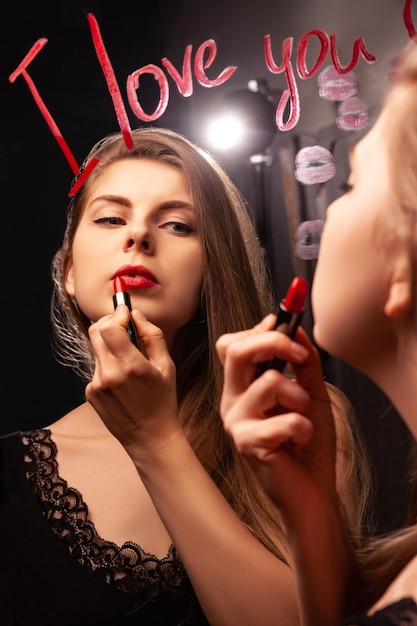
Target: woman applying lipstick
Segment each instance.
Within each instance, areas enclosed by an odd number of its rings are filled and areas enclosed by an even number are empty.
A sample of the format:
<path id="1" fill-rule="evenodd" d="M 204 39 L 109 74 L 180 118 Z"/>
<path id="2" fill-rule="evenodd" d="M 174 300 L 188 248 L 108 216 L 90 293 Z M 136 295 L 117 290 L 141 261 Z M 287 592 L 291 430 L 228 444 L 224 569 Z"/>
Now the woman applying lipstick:
<path id="1" fill-rule="evenodd" d="M 155 129 L 133 131 L 134 149 L 128 150 L 121 135 L 111 135 L 96 146 L 85 162 L 96 156 L 100 161 L 71 202 L 63 244 L 53 262 L 54 297 L 52 311 L 58 357 L 86 381 L 86 402 L 43 430 L 4 437 L 0 441 L 1 472 L 0 535 L 2 539 L 0 623 L 26 626 L 131 624 L 180 625 L 271 624 L 278 618 L 283 626 L 299 624 L 293 576 L 286 560 L 286 549 L 277 514 L 240 459 L 224 432 L 218 410 L 223 372 L 215 351 L 214 339 L 224 332 L 250 327 L 272 307 L 261 250 L 244 203 L 234 186 L 208 156 L 174 133 Z M 126 331 L 133 322 L 139 350 Z M 229 297 L 219 299 L 219 284 Z"/>
<path id="2" fill-rule="evenodd" d="M 96 146 L 87 159 L 99 158 L 98 164 L 72 200 L 63 244 L 53 262 L 54 295 L 52 313 L 59 357 L 86 381 L 86 402 L 45 429 L 2 439 L 6 509 L 0 515 L 0 533 L 8 552 L 2 556 L 2 623 L 36 624 L 78 624 L 233 625 L 276 624 L 293 626 L 299 623 L 293 574 L 288 564 L 286 546 L 277 512 L 247 469 L 226 435 L 218 412 L 222 383 L 222 368 L 216 354 L 215 339 L 223 333 L 248 328 L 273 308 L 262 253 L 244 203 L 236 189 L 214 162 L 185 139 L 168 131 L 151 129 L 133 131 L 134 149 L 128 150 L 121 135 L 111 135 Z M 356 483 L 349 480 L 345 492 L 355 493 Z M 12 476 L 22 476 L 16 491 Z M 136 348 L 128 326 L 134 324 Z M 356 508 L 352 517 L 361 518 Z"/>
<path id="3" fill-rule="evenodd" d="M 332 439 L 332 425 L 320 409 L 319 382 L 316 371 L 319 358 L 301 330 L 295 338 L 305 351 L 304 362 L 296 362 L 290 353 L 295 348 L 286 338 L 270 332 L 262 333 L 256 330 L 245 334 L 226 335 L 218 341 L 218 349 L 225 367 L 225 384 L 221 412 L 227 430 L 281 512 L 294 561 L 303 624 L 316 626 L 355 625 L 385 626 L 417 623 L 417 528 L 416 524 L 371 541 L 356 559 L 340 516 L 334 479 L 334 460 L 329 452 Z M 355 147 L 351 155 L 351 170 L 347 192 L 329 207 L 313 284 L 314 338 L 323 349 L 353 365 L 377 383 L 400 413 L 413 436 L 417 438 L 416 388 L 417 372 L 417 272 L 416 257 L 417 235 L 417 50 L 414 42 L 403 56 L 378 119 L 372 129 Z M 262 350 L 268 350 L 277 358 L 289 358 L 298 380 L 289 393 L 286 382 L 276 372 L 247 385 L 248 373 Z"/>

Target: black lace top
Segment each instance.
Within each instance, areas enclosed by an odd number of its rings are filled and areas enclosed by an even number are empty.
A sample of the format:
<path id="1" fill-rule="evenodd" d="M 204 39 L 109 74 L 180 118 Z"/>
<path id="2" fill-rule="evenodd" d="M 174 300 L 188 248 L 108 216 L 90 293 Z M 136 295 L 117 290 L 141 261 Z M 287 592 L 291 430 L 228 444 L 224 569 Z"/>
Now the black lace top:
<path id="1" fill-rule="evenodd" d="M 208 625 L 199 605 L 175 547 L 171 546 L 166 557 L 159 559 L 131 541 L 119 546 L 100 537 L 88 517 L 88 508 L 80 493 L 59 476 L 55 445 L 48 430 L 42 429 L 0 438 L 0 540 L 2 544 L 2 554 L 0 558 L 0 624 L 4 626 L 42 626 L 89 625 L 136 624 L 169 626 Z"/>
<path id="2" fill-rule="evenodd" d="M 410 598 L 405 598 L 378 611 L 373 616 L 359 616 L 353 617 L 345 622 L 344 626 L 417 626 L 417 604 Z"/>
<path id="3" fill-rule="evenodd" d="M 128 542 L 120 547 L 114 543 L 105 540 L 98 535 L 93 524 L 88 518 L 88 510 L 80 493 L 67 485 L 66 481 L 59 476 L 56 458 L 57 450 L 48 430 L 39 430 L 23 434 L 22 439 L 25 449 L 26 474 L 42 504 L 43 509 L 53 531 L 80 564 L 95 572 L 107 582 L 128 593 L 139 594 L 148 600 L 154 600 L 164 594 L 175 593 L 176 588 L 187 579 L 183 566 L 177 555 L 175 548 L 171 546 L 167 556 L 160 560 L 153 555 L 147 553 L 134 543 Z"/>

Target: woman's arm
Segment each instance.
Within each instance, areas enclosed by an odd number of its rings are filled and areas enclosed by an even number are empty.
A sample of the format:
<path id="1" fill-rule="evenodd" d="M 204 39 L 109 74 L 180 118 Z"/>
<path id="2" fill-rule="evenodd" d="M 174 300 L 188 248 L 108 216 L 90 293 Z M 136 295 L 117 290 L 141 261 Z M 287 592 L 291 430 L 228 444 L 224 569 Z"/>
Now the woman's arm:
<path id="1" fill-rule="evenodd" d="M 292 570 L 265 548 L 242 523 L 213 482 L 195 455 L 179 422 L 176 396 L 175 369 L 167 351 L 161 331 L 134 312 L 136 325 L 145 357 L 130 344 L 126 331 L 128 312 L 123 310 L 92 325 L 90 335 L 97 362 L 93 380 L 87 387 L 85 394 L 108 428 L 129 453 L 182 560 L 209 622 L 219 626 L 295 626 L 299 623 L 294 576 Z"/>
<path id="2" fill-rule="evenodd" d="M 321 371 L 319 356 L 302 330 L 296 332 L 297 345 L 281 333 L 261 332 L 257 328 L 251 333 L 238 333 L 222 337 L 218 342 L 218 352 L 224 365 L 225 379 L 221 410 L 225 427 L 269 495 L 279 508 L 285 527 L 295 568 L 302 621 L 305 626 L 336 626 L 350 609 L 351 586 L 356 574 L 355 552 L 347 534 L 341 513 L 335 478 L 336 451 L 334 422 L 328 395 Z M 254 380 L 255 364 L 275 356 L 288 359 L 295 374 L 295 382 L 276 371 L 270 370 Z"/>
<path id="3" fill-rule="evenodd" d="M 180 433 L 176 433 L 163 444 L 145 452 L 130 449 L 130 454 L 174 543 L 178 550 L 207 618 L 211 624 L 240 626 L 257 624 L 286 625 L 291 626 L 299 624 L 294 575 L 290 568 L 276 558 L 254 537 L 238 518 L 197 459 L 186 438 Z"/>

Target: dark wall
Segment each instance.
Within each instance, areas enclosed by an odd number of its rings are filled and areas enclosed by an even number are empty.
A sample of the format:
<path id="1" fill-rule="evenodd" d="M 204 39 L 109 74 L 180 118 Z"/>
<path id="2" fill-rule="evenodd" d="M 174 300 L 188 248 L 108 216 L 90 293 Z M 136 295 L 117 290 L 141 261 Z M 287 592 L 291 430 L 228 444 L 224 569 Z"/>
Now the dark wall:
<path id="1" fill-rule="evenodd" d="M 28 68 L 28 73 L 79 165 L 91 146 L 104 135 L 118 130 L 116 115 L 105 79 L 95 53 L 86 13 L 92 12 L 99 23 L 108 53 L 122 90 L 125 75 L 146 64 L 159 61 L 169 27 L 172 3 L 134 3 L 124 0 L 115 3 L 111 0 L 85 2 L 78 0 L 60 2 L 52 1 L 8 3 L 6 19 L 2 19 L 0 43 L 1 70 L 0 83 L 2 126 L 0 137 L 0 151 L 2 178 L 2 213 L 1 246 L 3 277 L 6 284 L 0 295 L 3 314 L 3 365 L 2 388 L 3 405 L 0 432 L 41 426 L 51 422 L 77 404 L 83 398 L 83 389 L 71 373 L 56 363 L 51 351 L 49 313 L 49 304 L 51 292 L 50 265 L 53 255 L 61 242 L 73 173 L 69 164 L 36 104 L 24 79 L 20 75 L 12 85 L 8 79 L 37 40 L 47 38 L 48 42 Z M 154 105 L 155 89 L 141 90 L 142 106 L 150 111 Z M 138 120 L 128 110 L 131 126 L 138 125 Z"/>
<path id="2" fill-rule="evenodd" d="M 8 79 L 34 43 L 43 36 L 49 41 L 27 70 L 79 165 L 92 144 L 108 133 L 119 129 L 107 85 L 95 53 L 87 17 L 91 11 L 97 20 L 123 94 L 131 126 L 144 125 L 132 113 L 126 103 L 125 80 L 128 74 L 149 63 L 159 64 L 166 53 L 180 70 L 185 46 L 191 42 L 195 49 L 207 37 L 214 37 L 219 45 L 218 71 L 229 64 L 239 64 L 239 72 L 230 84 L 242 86 L 247 78 L 261 77 L 244 71 L 247 64 L 255 74 L 257 58 L 262 62 L 262 37 L 248 47 L 251 34 L 277 30 L 276 46 L 284 36 L 322 26 L 324 12 L 305 11 L 306 3 L 300 0 L 294 3 L 293 25 L 286 26 L 285 19 L 290 20 L 289 7 L 281 8 L 282 3 L 265 3 L 265 11 L 251 17 L 251 6 L 232 3 L 222 11 L 222 2 L 200 11 L 195 3 L 159 1 L 146 3 L 127 0 L 76 0 L 15 3 L 2 10 L 0 45 L 0 89 L 2 124 L 0 139 L 2 193 L 1 252 L 4 283 L 0 293 L 2 316 L 2 404 L 0 434 L 15 430 L 41 427 L 55 420 L 83 400 L 83 387 L 70 372 L 56 363 L 52 354 L 49 318 L 49 304 L 51 292 L 50 262 L 61 241 L 73 172 L 21 76 L 12 85 Z M 218 157 L 251 204 L 258 225 L 262 226 L 278 298 L 282 296 L 294 274 L 301 272 L 311 281 L 315 263 L 300 264 L 293 256 L 289 204 L 296 199 L 300 218 L 307 205 L 302 190 L 295 185 L 290 167 L 297 130 L 287 135 L 278 133 L 272 146 L 273 160 L 261 173 L 263 188 L 259 187 L 259 174 L 246 159 Z M 362 423 L 378 482 L 379 525 L 382 530 L 397 525 L 403 518 L 407 490 L 402 478 L 408 435 L 401 421 L 380 392 L 353 370 L 323 355 L 323 362 L 328 379 L 342 387 L 351 399 Z M 200 103 L 212 101 L 227 89 L 206 90 L 195 84 L 195 93 L 188 101 L 171 90 L 169 110 L 155 125 L 168 126 L 198 141 L 202 136 L 197 109 Z M 153 111 L 158 95 L 154 83 L 144 81 L 141 90 L 141 103 L 145 110 Z M 302 101 L 303 119 L 309 114 L 315 119 L 312 103 L 317 103 L 317 97 L 309 95 Z M 401 32 L 401 26 L 391 19 L 389 32 Z M 305 317 L 306 330 L 312 330 L 311 311 Z M 337 30 L 337 19 L 330 16 L 328 29 Z M 368 26 L 362 21 L 355 32 L 356 37 Z M 225 24 L 225 15 L 233 22 L 229 28 Z M 312 89 L 311 81 L 299 87 Z M 247 39 L 237 40 L 242 32 Z M 349 33 L 348 46 L 354 40 Z M 275 20 L 266 14 L 274 12 Z"/>

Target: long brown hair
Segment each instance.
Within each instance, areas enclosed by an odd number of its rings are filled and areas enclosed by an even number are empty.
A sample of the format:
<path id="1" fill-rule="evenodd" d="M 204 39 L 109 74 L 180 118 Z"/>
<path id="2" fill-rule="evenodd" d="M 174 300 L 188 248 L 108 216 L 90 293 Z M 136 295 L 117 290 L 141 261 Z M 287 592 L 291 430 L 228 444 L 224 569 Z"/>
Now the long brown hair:
<path id="1" fill-rule="evenodd" d="M 250 328 L 273 308 L 272 292 L 265 258 L 244 199 L 230 179 L 210 156 L 183 137 L 168 130 L 146 128 L 133 131 L 133 149 L 127 149 L 122 134 L 113 134 L 95 145 L 85 161 L 84 168 L 93 156 L 99 159 L 98 164 L 70 203 L 67 226 L 62 246 L 55 255 L 52 266 L 54 286 L 52 305 L 52 321 L 55 332 L 55 351 L 60 362 L 70 366 L 87 382 L 93 374 L 94 362 L 87 331 L 90 322 L 65 291 L 64 281 L 75 233 L 91 186 L 111 163 L 125 159 L 144 158 L 159 161 L 180 169 L 188 185 L 193 200 L 203 251 L 203 282 L 200 307 L 194 318 L 179 331 L 171 355 L 176 365 L 180 418 L 194 451 L 207 471 L 241 519 L 261 542 L 272 552 L 285 561 L 285 544 L 278 513 L 247 467 L 224 430 L 219 413 L 220 400 L 223 382 L 223 371 L 215 349 L 215 342 L 221 334 Z"/>

